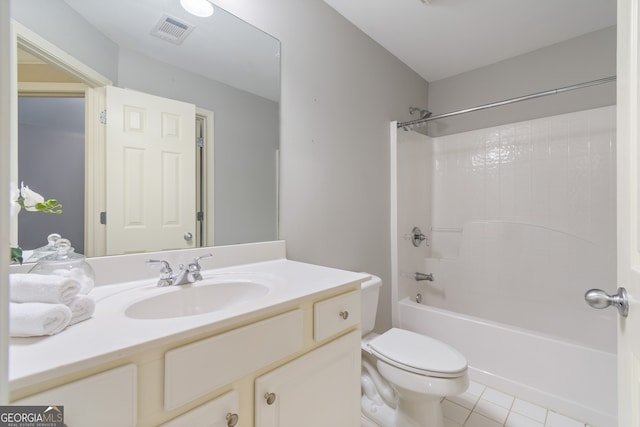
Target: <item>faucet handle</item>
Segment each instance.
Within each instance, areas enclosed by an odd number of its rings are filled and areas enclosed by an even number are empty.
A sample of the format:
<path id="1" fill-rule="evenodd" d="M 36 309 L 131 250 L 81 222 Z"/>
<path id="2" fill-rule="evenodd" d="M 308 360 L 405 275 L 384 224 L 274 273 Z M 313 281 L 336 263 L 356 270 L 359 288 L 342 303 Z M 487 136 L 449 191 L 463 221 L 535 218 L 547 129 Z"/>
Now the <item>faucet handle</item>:
<path id="1" fill-rule="evenodd" d="M 173 277 L 172 279 L 173 272 L 168 261 L 163 260 L 148 259 L 150 260 L 146 260 L 146 264 L 162 264 L 162 268 L 160 270 L 160 278 L 158 282 L 158 286 L 171 286 L 173 283 Z"/>
<path id="2" fill-rule="evenodd" d="M 193 261 L 188 266 L 188 270 L 194 281 L 197 280 L 202 280 L 202 275 L 200 274 L 201 268 L 199 261 L 203 258 L 211 257 L 213 255 L 210 253 L 195 257 Z"/>
<path id="3" fill-rule="evenodd" d="M 189 270 L 192 271 L 199 271 L 201 268 L 199 261 L 204 258 L 211 257 L 212 257 L 212 253 L 210 253 L 195 257 L 193 261 L 189 265 Z"/>

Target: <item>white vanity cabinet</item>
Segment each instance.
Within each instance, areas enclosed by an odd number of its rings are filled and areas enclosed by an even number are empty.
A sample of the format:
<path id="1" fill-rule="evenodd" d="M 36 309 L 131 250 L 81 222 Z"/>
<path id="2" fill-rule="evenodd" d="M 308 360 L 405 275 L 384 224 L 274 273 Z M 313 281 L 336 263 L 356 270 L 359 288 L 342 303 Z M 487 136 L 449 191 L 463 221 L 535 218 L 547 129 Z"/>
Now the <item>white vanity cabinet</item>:
<path id="1" fill-rule="evenodd" d="M 360 425 L 360 349 L 361 335 L 359 329 L 351 330 L 360 324 L 360 291 L 356 290 L 315 302 L 313 306 L 313 338 L 316 343 L 338 336 L 339 337 L 292 361 L 257 378 L 255 384 L 255 427 L 320 427 L 333 426 L 356 427 Z M 339 336 L 350 330 L 348 334 Z"/>
<path id="2" fill-rule="evenodd" d="M 137 421 L 137 370 L 135 364 L 128 364 L 121 367 L 112 369 L 47 390 L 13 402 L 12 405 L 63 406 L 65 424 L 69 427 L 111 427 L 115 426 L 128 427 L 136 426 Z"/>
<path id="3" fill-rule="evenodd" d="M 293 354 L 302 350 L 304 343 L 304 313 L 301 308 L 282 314 L 168 351 L 165 355 L 164 394 L 164 409 L 173 410 L 211 392 L 221 388 Z"/>
<path id="4" fill-rule="evenodd" d="M 237 391 L 230 391 L 221 396 L 167 422 L 159 427 L 196 427 L 200 426 L 213 427 L 238 427 L 244 424 L 239 424 L 239 396 Z"/>
<path id="5" fill-rule="evenodd" d="M 357 279 L 321 291 L 220 324 L 211 323 L 191 334 L 177 335 L 141 347 L 115 360 L 124 364 L 113 369 L 114 360 L 93 365 L 85 364 L 82 371 L 69 372 L 57 379 L 31 385 L 27 388 L 12 390 L 16 399 L 11 404 L 38 405 L 64 405 L 65 421 L 69 427 L 101 426 L 174 427 L 294 427 L 359 426 L 360 412 L 360 291 Z"/>
<path id="6" fill-rule="evenodd" d="M 360 425 L 360 333 L 356 330 L 258 378 L 255 384 L 255 427 L 325 427 L 329 426 L 356 427 Z"/>

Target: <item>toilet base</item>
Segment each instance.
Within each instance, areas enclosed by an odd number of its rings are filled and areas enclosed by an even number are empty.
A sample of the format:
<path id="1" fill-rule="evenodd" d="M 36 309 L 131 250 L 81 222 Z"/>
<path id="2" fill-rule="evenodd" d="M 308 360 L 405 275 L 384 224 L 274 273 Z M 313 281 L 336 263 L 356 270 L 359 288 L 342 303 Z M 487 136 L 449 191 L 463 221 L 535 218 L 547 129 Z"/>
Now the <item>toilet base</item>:
<path id="1" fill-rule="evenodd" d="M 375 402 L 364 395 L 361 398 L 361 408 L 362 416 L 368 420 L 366 421 L 373 421 L 377 427 L 396 427 L 396 410 L 381 402 Z M 368 424 L 362 423 L 363 427 Z"/>
<path id="2" fill-rule="evenodd" d="M 383 403 L 376 402 L 363 395 L 361 398 L 361 408 L 363 420 L 362 426 L 397 427 L 444 427 L 443 414 L 440 399 L 413 401 L 398 401 L 398 409 L 394 409 Z"/>
<path id="3" fill-rule="evenodd" d="M 395 422 L 394 426 L 413 427 L 422 427 L 426 426 L 433 427 L 444 427 L 443 413 L 440 399 L 426 400 L 416 400 L 416 401 L 400 399 L 398 403 L 398 408 L 396 412 Z"/>

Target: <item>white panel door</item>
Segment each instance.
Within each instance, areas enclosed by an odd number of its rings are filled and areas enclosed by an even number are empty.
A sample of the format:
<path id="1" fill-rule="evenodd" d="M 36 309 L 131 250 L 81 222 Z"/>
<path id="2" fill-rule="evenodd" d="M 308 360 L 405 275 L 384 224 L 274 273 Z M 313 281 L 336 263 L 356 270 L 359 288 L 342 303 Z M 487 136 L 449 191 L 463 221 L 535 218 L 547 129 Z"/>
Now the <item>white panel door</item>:
<path id="1" fill-rule="evenodd" d="M 619 317 L 618 328 L 618 423 L 619 427 L 640 427 L 640 305 L 638 299 L 640 295 L 640 228 L 638 224 L 640 220 L 638 205 L 640 198 L 639 152 L 638 148 L 640 133 L 638 116 L 640 112 L 639 75 L 640 70 L 638 54 L 640 45 L 640 36 L 638 30 L 640 0 L 619 0 L 618 4 L 617 115 L 617 141 L 618 251 L 618 278 L 619 286 L 625 287 L 629 294 L 629 310 L 628 317 Z"/>
<path id="2" fill-rule="evenodd" d="M 194 247 L 196 231 L 195 105 L 110 86 L 106 90 L 107 104 L 106 147 L 106 206 L 107 216 L 106 251 L 108 255 L 147 251 L 153 251 L 188 248 Z"/>

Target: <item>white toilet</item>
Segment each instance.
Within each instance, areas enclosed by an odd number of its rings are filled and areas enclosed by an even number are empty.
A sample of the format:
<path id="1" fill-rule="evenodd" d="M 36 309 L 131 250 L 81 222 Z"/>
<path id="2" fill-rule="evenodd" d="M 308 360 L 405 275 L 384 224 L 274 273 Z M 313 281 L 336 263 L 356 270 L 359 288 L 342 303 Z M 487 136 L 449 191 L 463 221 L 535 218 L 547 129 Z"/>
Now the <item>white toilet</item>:
<path id="1" fill-rule="evenodd" d="M 379 277 L 372 276 L 372 279 L 362 284 L 362 394 L 361 403 L 363 419 L 362 426 L 401 427 L 444 427 L 441 402 L 444 397 L 463 393 L 468 388 L 467 362 L 465 357 L 452 347 L 439 341 L 423 335 L 402 329 L 394 328 L 380 335 L 372 332 L 375 321 L 379 291 L 382 283 Z"/>

